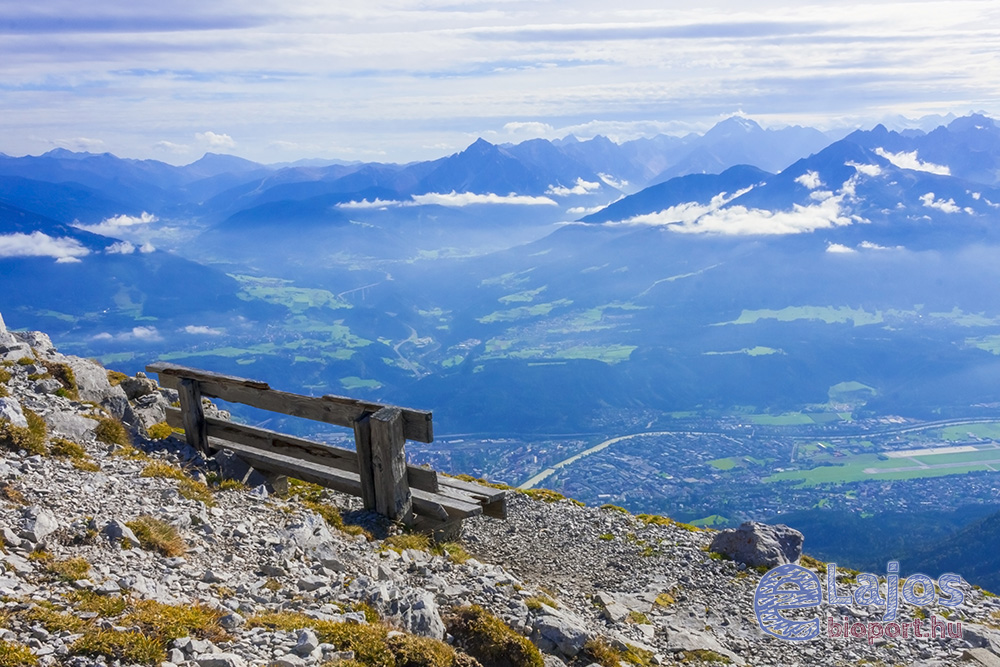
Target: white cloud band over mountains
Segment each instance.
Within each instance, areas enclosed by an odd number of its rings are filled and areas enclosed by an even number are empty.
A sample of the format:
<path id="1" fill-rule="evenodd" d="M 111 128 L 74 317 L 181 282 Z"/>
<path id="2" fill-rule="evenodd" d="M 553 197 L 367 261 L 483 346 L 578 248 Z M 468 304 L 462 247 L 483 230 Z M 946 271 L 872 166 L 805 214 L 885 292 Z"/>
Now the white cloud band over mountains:
<path id="1" fill-rule="evenodd" d="M 408 200 L 401 201 L 376 199 L 372 201 L 365 199 L 340 203 L 335 206 L 342 209 L 376 209 L 398 207 L 426 205 L 437 205 L 451 207 L 461 207 L 475 205 L 557 205 L 556 201 L 548 197 L 542 196 L 519 195 L 514 193 L 506 195 L 500 195 L 493 193 L 452 192 L 448 193 L 430 193 L 414 195 Z"/>

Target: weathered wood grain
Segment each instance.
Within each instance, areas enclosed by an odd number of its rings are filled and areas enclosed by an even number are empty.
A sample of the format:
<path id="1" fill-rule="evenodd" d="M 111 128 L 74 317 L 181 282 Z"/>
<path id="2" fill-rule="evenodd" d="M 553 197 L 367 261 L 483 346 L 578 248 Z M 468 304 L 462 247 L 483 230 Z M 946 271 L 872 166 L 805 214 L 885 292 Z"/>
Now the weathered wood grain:
<path id="1" fill-rule="evenodd" d="M 281 433 L 226 421 L 215 418 L 205 417 L 206 433 L 210 437 L 250 446 L 265 452 L 280 454 L 293 457 L 298 456 L 315 463 L 350 472 L 360 473 L 359 460 L 355 451 L 288 435 Z M 412 487 L 431 492 L 436 492 L 439 486 L 438 481 L 439 477 L 435 471 L 417 465 L 407 465 L 407 482 Z M 175 408 L 166 408 L 166 420 L 168 425 L 178 428 L 184 428 L 182 410 Z"/>
<path id="2" fill-rule="evenodd" d="M 183 427 L 185 431 L 185 437 L 188 445 L 205 455 L 209 452 L 207 437 L 206 425 L 199 384 L 195 379 L 182 379 L 177 389 L 183 417 Z"/>
<path id="3" fill-rule="evenodd" d="M 267 383 L 214 373 L 172 364 L 160 362 L 146 366 L 147 372 L 158 373 L 161 386 L 179 390 L 181 379 L 195 379 L 199 384 L 202 395 L 232 402 L 240 403 L 266 410 L 353 428 L 354 422 L 368 413 L 374 413 L 387 406 L 338 396 L 309 397 L 271 389 Z M 433 442 L 432 413 L 425 411 L 400 408 L 402 414 L 404 435 L 408 439 L 426 443 Z"/>
<path id="4" fill-rule="evenodd" d="M 409 513 L 412 503 L 406 472 L 405 445 L 401 409 L 394 407 L 385 407 L 371 415 L 369 420 L 371 435 L 371 459 L 377 512 L 394 520 L 402 520 Z"/>

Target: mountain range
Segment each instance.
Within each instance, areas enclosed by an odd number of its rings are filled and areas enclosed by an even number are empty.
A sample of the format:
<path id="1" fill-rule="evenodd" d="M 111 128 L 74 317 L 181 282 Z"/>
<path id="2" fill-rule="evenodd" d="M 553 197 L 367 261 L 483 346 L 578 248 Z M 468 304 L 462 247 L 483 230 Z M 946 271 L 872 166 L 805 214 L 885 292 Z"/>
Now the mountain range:
<path id="1" fill-rule="evenodd" d="M 757 480 L 765 491 L 789 466 L 752 427 L 737 448 L 724 438 L 745 425 L 808 424 L 819 443 L 832 432 L 863 453 L 868 432 L 886 423 L 1000 419 L 1000 263 L 996 262 L 1000 211 L 1000 126 L 976 113 L 927 132 L 877 127 L 834 139 L 809 127 L 767 131 L 746 118 L 730 118 L 703 135 L 663 136 L 617 144 L 604 137 L 496 145 L 481 139 L 447 158 L 410 164 L 373 163 L 265 165 L 211 153 L 187 166 L 57 150 L 38 157 L 0 157 L 0 304 L 10 327 L 48 330 L 63 348 L 131 373 L 157 358 L 267 380 L 278 378 L 293 392 L 339 393 L 432 409 L 447 433 L 477 445 L 425 452 L 447 457 L 456 470 L 522 481 L 586 445 L 635 433 L 711 433 L 718 460 L 746 457 L 769 467 Z M 633 510 L 676 512 L 654 493 L 625 484 L 606 491 Z M 679 471 L 666 456 L 655 479 L 710 479 L 718 470 L 699 458 L 697 474 Z M 595 469 L 576 463 L 577 479 L 591 479 Z M 516 442 L 497 455 L 497 438 Z M 957 434 L 962 447 L 986 446 Z M 813 465 L 808 458 L 792 462 L 795 471 Z M 566 484 L 568 475 L 554 475 L 547 483 Z"/>

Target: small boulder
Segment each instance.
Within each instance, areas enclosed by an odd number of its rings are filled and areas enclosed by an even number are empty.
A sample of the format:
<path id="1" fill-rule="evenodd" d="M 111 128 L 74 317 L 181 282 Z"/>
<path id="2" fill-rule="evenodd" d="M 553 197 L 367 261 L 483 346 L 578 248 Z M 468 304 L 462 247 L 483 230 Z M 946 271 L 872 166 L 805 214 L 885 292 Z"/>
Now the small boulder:
<path id="1" fill-rule="evenodd" d="M 24 519 L 20 536 L 32 543 L 37 544 L 41 542 L 47 537 L 59 528 L 59 523 L 54 514 L 50 511 L 44 508 L 37 506 L 26 508 L 23 512 Z"/>
<path id="2" fill-rule="evenodd" d="M 9 397 L 0 397 L 0 421 L 8 421 L 15 426 L 26 428 L 28 425 L 20 404 L 15 398 Z"/>
<path id="3" fill-rule="evenodd" d="M 783 524 L 770 525 L 752 521 L 747 521 L 734 530 L 722 531 L 716 535 L 710 546 L 710 551 L 728 556 L 735 561 L 751 567 L 765 567 L 772 568 L 784 564 L 797 562 L 802 552 L 803 537 L 802 533 Z"/>

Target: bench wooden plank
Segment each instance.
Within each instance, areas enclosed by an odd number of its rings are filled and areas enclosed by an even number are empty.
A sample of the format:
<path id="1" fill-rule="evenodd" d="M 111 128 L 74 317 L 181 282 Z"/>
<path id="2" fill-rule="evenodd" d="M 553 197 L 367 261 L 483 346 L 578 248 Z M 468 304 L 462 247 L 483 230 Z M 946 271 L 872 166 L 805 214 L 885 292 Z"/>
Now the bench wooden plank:
<path id="1" fill-rule="evenodd" d="M 179 389 L 180 381 L 185 378 L 197 381 L 202 395 L 243 404 L 278 413 L 330 423 L 353 429 L 354 422 L 366 414 L 373 413 L 387 406 L 339 396 L 310 397 L 271 389 L 267 383 L 195 369 L 163 362 L 147 365 L 146 372 L 158 373 L 161 387 Z M 404 434 L 407 439 L 428 443 L 433 442 L 432 413 L 425 411 L 401 408 Z"/>
<path id="2" fill-rule="evenodd" d="M 357 453 L 352 450 L 341 448 L 256 427 L 248 426 L 214 418 L 205 417 L 207 436 L 237 443 L 270 453 L 302 458 L 313 463 L 355 473 L 359 472 Z M 435 493 L 439 487 L 439 477 L 434 470 L 414 465 L 407 465 L 407 481 L 411 487 Z M 173 407 L 166 409 L 166 422 L 172 427 L 185 429 L 181 410 Z"/>
<path id="3" fill-rule="evenodd" d="M 302 480 L 360 497 L 360 480 L 358 474 L 339 470 L 307 462 L 299 458 L 270 453 L 265 453 L 252 447 L 209 437 L 209 444 L 214 449 L 229 449 L 253 467 Z M 411 489 L 413 511 L 417 514 L 433 517 L 439 520 L 463 519 L 482 514 L 483 509 L 480 505 L 417 489 Z"/>
<path id="4" fill-rule="evenodd" d="M 506 498 L 508 493 L 502 489 L 497 489 L 443 475 L 439 476 L 440 493 L 447 495 L 453 495 L 452 491 L 459 492 L 482 505 L 484 514 L 493 518 L 506 519 L 507 515 Z"/>

